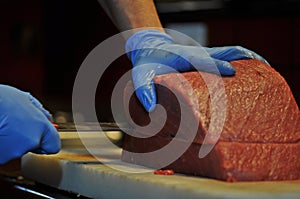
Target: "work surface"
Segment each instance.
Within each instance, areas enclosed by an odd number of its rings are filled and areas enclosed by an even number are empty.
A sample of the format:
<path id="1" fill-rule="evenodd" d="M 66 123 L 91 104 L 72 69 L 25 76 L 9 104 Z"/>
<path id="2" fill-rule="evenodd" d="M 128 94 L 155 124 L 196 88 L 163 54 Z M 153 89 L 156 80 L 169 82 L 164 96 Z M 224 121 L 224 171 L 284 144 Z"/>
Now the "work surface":
<path id="1" fill-rule="evenodd" d="M 63 149 L 59 154 L 53 155 L 38 155 L 30 153 L 26 155 L 22 158 L 22 171 L 24 176 L 38 182 L 52 186 L 62 190 L 70 191 L 87 197 L 104 199 L 117 198 L 129 198 L 133 199 L 138 198 L 168 198 L 172 199 L 191 198 L 243 198 L 279 198 L 300 198 L 300 181 L 278 182 L 253 182 L 229 183 L 210 179 L 177 174 L 169 176 L 155 175 L 151 169 L 139 167 L 125 163 L 115 159 L 116 157 L 120 157 L 121 149 L 106 149 L 110 154 L 116 154 L 111 160 L 107 159 L 101 162 L 89 153 L 80 142 L 78 136 L 74 133 L 61 133 Z M 90 139 L 93 140 L 93 136 L 96 132 L 88 134 Z M 131 173 L 136 171 L 140 173 Z"/>

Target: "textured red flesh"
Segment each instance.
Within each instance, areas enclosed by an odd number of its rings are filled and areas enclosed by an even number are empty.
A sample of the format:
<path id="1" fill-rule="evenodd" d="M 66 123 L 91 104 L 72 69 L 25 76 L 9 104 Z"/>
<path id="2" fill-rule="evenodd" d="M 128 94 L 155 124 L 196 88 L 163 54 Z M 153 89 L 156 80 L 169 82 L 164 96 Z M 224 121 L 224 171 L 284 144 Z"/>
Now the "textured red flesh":
<path id="1" fill-rule="evenodd" d="M 216 75 L 206 73 L 190 72 L 182 74 L 187 81 L 181 81 L 176 74 L 169 74 L 156 77 L 158 103 L 165 107 L 168 115 L 166 123 L 159 133 L 149 138 L 137 138 L 130 136 L 125 137 L 124 149 L 135 152 L 148 152 L 157 150 L 169 143 L 176 134 L 180 121 L 180 108 L 177 100 L 185 102 L 184 111 L 189 112 L 188 117 L 183 121 L 196 121 L 199 125 L 195 139 L 187 151 L 177 160 L 167 167 L 172 169 L 176 172 L 205 176 L 230 181 L 267 180 L 285 180 L 300 179 L 300 118 L 299 109 L 285 80 L 271 67 L 257 60 L 245 60 L 232 62 L 236 70 L 236 76 L 222 78 L 223 82 L 215 80 Z M 198 154 L 204 138 L 208 133 L 208 129 L 211 124 L 211 116 L 213 112 L 219 117 L 224 117 L 220 110 L 222 103 L 210 106 L 211 97 L 222 100 L 224 96 L 220 90 L 220 84 L 224 82 L 226 97 L 226 117 L 223 129 L 218 142 L 212 151 L 205 158 L 199 159 Z M 149 116 L 138 101 L 135 96 L 129 96 L 133 88 L 130 82 L 125 89 L 125 98 L 130 98 L 130 117 L 138 124 L 143 126 L 149 123 Z M 187 84 L 191 85 L 198 101 L 193 100 L 188 93 Z M 124 156 L 123 160 L 149 166 L 146 162 L 141 163 Z M 207 88 L 207 84 L 212 85 L 211 94 Z M 150 122 L 160 122 L 160 117 L 155 119 Z M 162 83 L 170 89 L 158 85 Z M 172 92 L 178 94 L 178 100 Z M 185 137 L 180 138 L 184 143 Z M 206 82 L 202 81 L 204 76 Z M 145 132 L 136 132 L 142 134 Z"/>

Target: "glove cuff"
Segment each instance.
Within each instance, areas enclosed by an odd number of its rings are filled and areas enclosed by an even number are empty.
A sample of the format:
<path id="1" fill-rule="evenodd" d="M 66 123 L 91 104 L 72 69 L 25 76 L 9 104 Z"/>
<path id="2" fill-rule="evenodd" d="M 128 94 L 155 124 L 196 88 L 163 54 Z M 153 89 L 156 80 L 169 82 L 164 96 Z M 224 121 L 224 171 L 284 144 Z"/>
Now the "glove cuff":
<path id="1" fill-rule="evenodd" d="M 137 51 L 146 48 L 159 48 L 160 45 L 165 44 L 174 44 L 173 40 L 171 36 L 167 34 L 157 30 L 141 30 L 132 35 L 126 42 L 125 48 L 127 54 L 131 60 L 133 60 Z"/>

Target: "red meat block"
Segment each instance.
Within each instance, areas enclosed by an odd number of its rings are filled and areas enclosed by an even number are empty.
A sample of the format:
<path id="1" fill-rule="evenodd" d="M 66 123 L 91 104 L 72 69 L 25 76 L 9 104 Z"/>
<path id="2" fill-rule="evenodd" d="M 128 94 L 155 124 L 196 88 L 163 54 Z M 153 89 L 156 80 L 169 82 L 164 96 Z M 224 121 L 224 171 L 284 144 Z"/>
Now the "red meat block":
<path id="1" fill-rule="evenodd" d="M 201 72 L 189 72 L 180 74 L 174 73 L 158 76 L 153 80 L 156 84 L 158 104 L 162 105 L 166 112 L 165 123 L 158 133 L 153 134 L 164 119 L 159 109 L 155 109 L 152 113 L 148 114 L 133 93 L 133 87 L 130 81 L 124 91 L 124 102 L 129 101 L 129 111 L 126 116 L 133 126 L 140 125 L 148 128 L 133 128 L 131 133 L 125 137 L 124 148 L 122 159 L 128 162 L 156 168 L 158 166 L 155 159 L 150 159 L 130 157 L 126 151 L 142 154 L 160 150 L 175 139 L 179 143 L 190 143 L 189 147 L 177 158 L 170 164 L 164 165 L 164 169 L 172 169 L 178 173 L 190 174 L 230 181 L 283 180 L 291 180 L 300 179 L 300 112 L 292 93 L 284 78 L 271 67 L 257 60 L 241 60 L 232 62 L 237 71 L 234 77 L 220 77 L 213 74 Z M 203 157 L 198 155 L 200 148 L 209 146 L 213 149 Z M 197 127 L 194 134 L 192 128 L 196 123 Z M 178 133 L 179 129 L 186 133 Z M 133 135 L 143 135 L 140 138 Z"/>

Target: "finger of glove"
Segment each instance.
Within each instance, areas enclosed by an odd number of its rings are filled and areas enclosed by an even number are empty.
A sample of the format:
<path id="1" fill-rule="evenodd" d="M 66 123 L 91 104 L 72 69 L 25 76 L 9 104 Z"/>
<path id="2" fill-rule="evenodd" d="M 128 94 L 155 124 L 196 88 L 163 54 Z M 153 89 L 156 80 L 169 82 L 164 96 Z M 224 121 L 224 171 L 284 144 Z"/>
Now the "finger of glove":
<path id="1" fill-rule="evenodd" d="M 148 113 L 154 110 L 156 105 L 156 92 L 153 81 L 150 86 L 141 86 L 136 89 L 135 90 L 136 95 Z"/>
<path id="2" fill-rule="evenodd" d="M 37 108 L 50 120 L 52 120 L 52 116 L 48 110 L 47 112 L 46 108 L 45 110 L 42 104 L 34 97 L 29 93 L 28 92 L 28 96 L 32 104 Z"/>
<path id="3" fill-rule="evenodd" d="M 176 71 L 183 72 L 191 71 L 195 70 L 212 73 L 224 75 L 233 75 L 235 72 L 235 70 L 231 64 L 225 61 L 213 58 L 206 52 L 205 48 L 196 46 L 188 46 L 173 45 L 168 51 L 164 50 L 157 50 L 153 53 L 151 58 L 141 59 L 145 63 L 152 63 L 153 65 L 145 64 L 148 69 L 150 68 L 156 72 L 156 75 L 168 73 Z M 154 65 L 153 63 L 158 63 Z"/>
<path id="4" fill-rule="evenodd" d="M 185 52 L 187 50 L 182 47 L 178 47 L 174 46 L 173 48 L 177 50 L 151 49 L 144 49 L 140 51 L 139 55 L 139 59 L 134 63 L 134 67 L 143 67 L 143 69 L 138 69 L 141 70 L 154 70 L 156 73 L 156 75 L 169 73 L 171 72 L 178 71 L 183 72 L 192 70 L 191 64 L 189 61 L 189 57 L 193 56 L 193 54 L 189 52 Z"/>
<path id="5" fill-rule="evenodd" d="M 213 60 L 215 63 L 217 67 L 220 74 L 225 76 L 229 76 L 234 75 L 236 71 L 235 69 L 229 62 L 216 59 L 213 59 Z"/>
<path id="6" fill-rule="evenodd" d="M 235 73 L 235 69 L 229 62 L 216 59 L 213 58 L 208 56 L 194 56 L 190 58 L 190 63 L 194 66 L 196 70 L 205 72 L 223 75 L 234 75 Z"/>
<path id="7" fill-rule="evenodd" d="M 49 122 L 48 121 L 44 132 L 40 142 L 40 147 L 32 151 L 32 152 L 40 154 L 52 154 L 56 153 L 60 150 L 61 146 L 61 143 L 58 132 L 57 131 L 53 125 Z"/>
<path id="8" fill-rule="evenodd" d="M 207 48 L 207 51 L 211 57 L 224 61 L 229 61 L 245 59 L 256 59 L 264 62 L 269 65 L 269 64 L 263 57 L 252 51 L 242 47 L 238 46 L 231 46 L 227 47 L 219 47 Z"/>
<path id="9" fill-rule="evenodd" d="M 147 111 L 150 112 L 155 109 L 156 101 L 156 94 L 155 87 L 153 82 L 153 78 L 156 76 L 155 70 L 146 67 L 146 65 L 143 65 L 133 68 L 132 73 L 132 77 L 135 89 L 136 96 L 137 96 L 139 100 Z"/>

